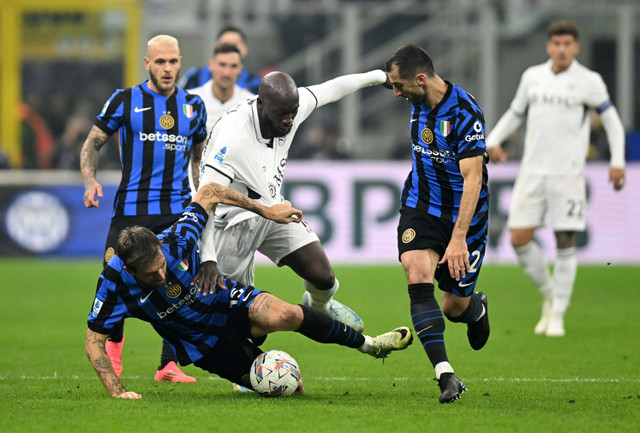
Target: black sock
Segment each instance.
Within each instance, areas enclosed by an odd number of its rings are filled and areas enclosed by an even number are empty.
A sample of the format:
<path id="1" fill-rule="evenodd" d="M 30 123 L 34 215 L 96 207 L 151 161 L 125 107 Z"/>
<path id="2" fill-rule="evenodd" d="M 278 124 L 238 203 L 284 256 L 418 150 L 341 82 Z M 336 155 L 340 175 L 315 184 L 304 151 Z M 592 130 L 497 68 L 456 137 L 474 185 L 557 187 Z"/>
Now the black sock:
<path id="1" fill-rule="evenodd" d="M 162 370 L 166 365 L 172 361 L 177 362 L 177 358 L 170 345 L 163 339 L 160 367 L 159 365 L 158 370 Z"/>
<path id="2" fill-rule="evenodd" d="M 410 299 L 411 315 L 415 331 L 423 346 L 433 366 L 441 362 L 448 362 L 444 340 L 445 321 L 441 310 L 434 296 L 434 283 L 408 284 L 408 290 Z"/>
<path id="3" fill-rule="evenodd" d="M 109 341 L 111 341 L 115 343 L 120 343 L 123 339 L 123 338 L 124 319 L 119 322 L 115 324 L 109 335 Z"/>
<path id="4" fill-rule="evenodd" d="M 477 321 L 482 313 L 483 309 L 483 305 L 478 295 L 474 292 L 470 297 L 470 301 L 468 306 L 463 313 L 458 316 L 454 317 L 448 317 L 449 320 L 453 322 L 469 323 Z"/>
<path id="5" fill-rule="evenodd" d="M 357 348 L 363 345 L 365 341 L 364 335 L 350 327 L 338 321 L 315 309 L 300 304 L 303 311 L 303 322 L 299 329 L 296 331 L 313 340 L 322 343 L 333 343 L 338 344 L 352 348 Z"/>

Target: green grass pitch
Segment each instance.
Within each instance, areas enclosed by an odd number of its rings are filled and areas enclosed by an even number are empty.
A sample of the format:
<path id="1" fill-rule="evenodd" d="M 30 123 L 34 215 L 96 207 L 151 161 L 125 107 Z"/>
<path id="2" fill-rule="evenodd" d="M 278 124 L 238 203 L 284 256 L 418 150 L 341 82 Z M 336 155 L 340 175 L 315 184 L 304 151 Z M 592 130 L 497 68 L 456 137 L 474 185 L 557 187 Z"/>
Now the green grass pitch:
<path id="1" fill-rule="evenodd" d="M 446 337 L 450 362 L 470 390 L 450 406 L 438 404 L 439 393 L 432 369 L 418 340 L 405 351 L 394 353 L 384 362 L 340 346 L 317 344 L 295 333 L 272 334 L 262 348 L 277 348 L 289 352 L 299 361 L 307 395 L 283 399 L 266 399 L 251 393 L 234 393 L 231 384 L 189 365 L 184 371 L 197 377 L 197 384 L 155 383 L 153 377 L 160 355 L 160 341 L 149 325 L 133 319 L 127 320 L 123 380 L 126 387 L 143 395 L 142 401 L 114 400 L 107 395 L 83 353 L 86 325 L 100 268 L 98 261 L 52 261 L 7 259 L 0 261 L 3 294 L 0 309 L 0 432 L 19 432 L 401 432 L 640 432 L 640 268 L 627 266 L 580 267 L 573 300 L 566 318 L 567 337 L 552 340 L 532 333 L 542 305 L 534 287 L 516 266 L 485 266 L 480 277 L 480 287 L 488 294 L 492 333 L 487 346 L 477 353 L 469 348 L 464 325 L 447 322 Z M 335 267 L 341 286 L 337 298 L 357 311 L 364 319 L 367 333 L 374 336 L 400 325 L 411 326 L 404 272 L 399 266 Z M 256 285 L 290 302 L 299 302 L 302 291 L 301 281 L 289 270 L 266 265 L 256 270 Z"/>

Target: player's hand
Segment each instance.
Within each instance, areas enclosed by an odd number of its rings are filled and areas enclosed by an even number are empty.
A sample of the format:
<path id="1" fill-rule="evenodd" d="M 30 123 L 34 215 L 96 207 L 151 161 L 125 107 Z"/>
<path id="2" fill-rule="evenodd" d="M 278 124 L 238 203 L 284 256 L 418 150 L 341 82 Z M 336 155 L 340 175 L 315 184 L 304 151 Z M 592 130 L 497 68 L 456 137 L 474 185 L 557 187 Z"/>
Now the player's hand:
<path id="1" fill-rule="evenodd" d="M 506 162 L 507 158 L 507 153 L 503 151 L 501 147 L 499 146 L 498 146 L 488 150 L 488 153 L 491 161 L 494 162 L 502 163 Z"/>
<path id="2" fill-rule="evenodd" d="M 609 181 L 613 183 L 614 189 L 617 191 L 622 189 L 625 183 L 625 168 L 615 168 L 611 167 L 609 174 Z"/>
<path id="3" fill-rule="evenodd" d="M 305 390 L 302 378 L 298 383 L 298 387 L 294 393 L 294 395 L 304 395 L 305 391 Z"/>
<path id="4" fill-rule="evenodd" d="M 292 207 L 289 202 L 274 205 L 268 208 L 265 217 L 274 221 L 281 224 L 285 224 L 293 222 L 297 222 L 298 223 L 302 221 L 302 211 L 299 210 Z"/>
<path id="5" fill-rule="evenodd" d="M 99 201 L 96 197 L 96 194 L 99 198 L 103 198 L 103 193 L 101 184 L 94 180 L 85 185 L 85 192 L 83 200 L 86 207 L 89 208 L 93 207 L 98 208 L 99 206 Z"/>
<path id="6" fill-rule="evenodd" d="M 438 264 L 443 265 L 447 263 L 451 277 L 458 281 L 465 278 L 468 271 L 470 271 L 470 266 L 468 250 L 465 238 L 452 238 L 446 250 L 444 255 Z"/>
<path id="7" fill-rule="evenodd" d="M 204 261 L 201 265 L 200 269 L 194 277 L 191 283 L 191 286 L 195 286 L 198 292 L 203 294 L 203 296 L 214 293 L 217 284 L 222 290 L 227 290 L 226 286 L 225 286 L 221 275 L 217 267 L 217 263 L 213 261 Z"/>
<path id="8" fill-rule="evenodd" d="M 119 394 L 114 396 L 114 398 L 123 399 L 141 399 L 142 397 L 141 395 L 135 392 L 129 391 Z"/>

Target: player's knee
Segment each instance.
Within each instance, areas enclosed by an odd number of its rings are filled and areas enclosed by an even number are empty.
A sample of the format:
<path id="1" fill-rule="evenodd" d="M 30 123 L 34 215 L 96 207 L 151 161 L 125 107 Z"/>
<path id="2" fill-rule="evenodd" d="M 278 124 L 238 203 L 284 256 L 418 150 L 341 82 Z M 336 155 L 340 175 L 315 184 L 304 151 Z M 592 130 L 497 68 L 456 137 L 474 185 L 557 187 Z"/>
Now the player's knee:
<path id="1" fill-rule="evenodd" d="M 514 248 L 518 248 L 526 245 L 532 241 L 532 237 L 528 233 L 524 233 L 519 231 L 512 231 L 511 234 L 511 243 Z"/>
<path id="2" fill-rule="evenodd" d="M 335 274 L 331 266 L 326 268 L 317 270 L 314 274 L 314 278 L 308 279 L 309 282 L 315 287 L 320 290 L 329 290 L 333 288 L 335 284 L 336 280 Z"/>

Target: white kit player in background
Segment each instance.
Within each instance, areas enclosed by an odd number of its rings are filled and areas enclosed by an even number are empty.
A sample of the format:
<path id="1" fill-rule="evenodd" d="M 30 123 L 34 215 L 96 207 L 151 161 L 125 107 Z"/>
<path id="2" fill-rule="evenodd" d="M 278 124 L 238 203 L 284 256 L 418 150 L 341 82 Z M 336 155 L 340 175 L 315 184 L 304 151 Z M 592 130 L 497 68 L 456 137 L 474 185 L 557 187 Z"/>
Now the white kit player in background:
<path id="1" fill-rule="evenodd" d="M 545 63 L 528 68 L 523 74 L 515 96 L 510 107 L 487 137 L 487 149 L 492 160 L 502 162 L 506 160 L 506 155 L 499 145 L 516 130 L 526 115 L 527 123 L 523 156 L 519 173 L 515 184 L 507 223 L 511 233 L 511 242 L 515 249 L 520 265 L 539 288 L 544 298 L 541 318 L 533 332 L 553 337 L 565 336 L 564 315 L 569 305 L 577 271 L 576 244 L 576 232 L 586 229 L 586 203 L 585 164 L 589 142 L 590 125 L 589 109 L 595 109 L 600 116 L 609 142 L 611 158 L 609 179 L 615 190 L 620 190 L 625 182 L 624 127 L 609 97 L 606 86 L 599 74 L 588 69 L 574 59 L 579 50 L 577 27 L 568 21 L 556 21 L 549 26 L 546 50 L 550 59 Z M 552 278 L 542 250 L 533 240 L 534 230 L 544 225 L 547 210 L 556 237 L 557 255 Z"/>
<path id="2" fill-rule="evenodd" d="M 387 83 L 387 74 L 380 69 L 366 73 L 342 76 L 318 85 L 298 88 L 290 76 L 281 72 L 273 72 L 263 78 L 258 97 L 245 101 L 222 117 L 214 127 L 203 153 L 200 182 L 214 181 L 237 190 L 263 204 L 274 204 L 282 201 L 281 188 L 289 149 L 298 127 L 316 108 L 335 101 L 364 87 Z M 303 296 L 303 303 L 326 313 L 335 319 L 360 331 L 364 328 L 363 322 L 352 310 L 332 298 L 340 286 L 317 235 L 308 224 L 278 225 L 236 207 L 218 206 L 203 232 L 200 243 L 203 264 L 194 281 L 204 293 L 212 292 L 219 273 L 249 285 L 254 283 L 254 254 L 258 250 L 279 266 L 288 266 L 303 279 L 306 290 Z"/>
<path id="3" fill-rule="evenodd" d="M 239 76 L 243 69 L 242 58 L 239 50 L 235 45 L 227 44 L 220 44 L 214 48 L 213 55 L 209 62 L 209 67 L 213 78 L 201 86 L 189 90 L 189 93 L 199 95 L 204 102 L 207 112 L 207 133 L 210 133 L 212 128 L 220 117 L 245 99 L 255 97 L 250 91 L 239 87 L 236 83 Z"/>

